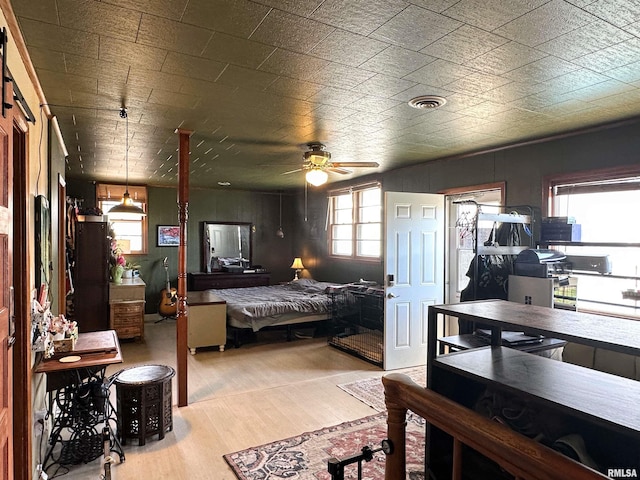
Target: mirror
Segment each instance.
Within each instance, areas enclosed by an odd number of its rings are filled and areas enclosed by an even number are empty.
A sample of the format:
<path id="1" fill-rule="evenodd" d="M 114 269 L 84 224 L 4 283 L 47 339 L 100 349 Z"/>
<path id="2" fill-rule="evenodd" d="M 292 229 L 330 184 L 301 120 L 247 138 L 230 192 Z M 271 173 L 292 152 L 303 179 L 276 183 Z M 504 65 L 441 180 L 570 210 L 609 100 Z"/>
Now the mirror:
<path id="1" fill-rule="evenodd" d="M 203 222 L 203 230 L 202 234 L 203 244 L 202 248 L 203 258 L 202 262 L 203 271 L 208 273 L 218 271 L 241 272 L 252 265 L 252 229 L 250 223 L 234 222 Z"/>

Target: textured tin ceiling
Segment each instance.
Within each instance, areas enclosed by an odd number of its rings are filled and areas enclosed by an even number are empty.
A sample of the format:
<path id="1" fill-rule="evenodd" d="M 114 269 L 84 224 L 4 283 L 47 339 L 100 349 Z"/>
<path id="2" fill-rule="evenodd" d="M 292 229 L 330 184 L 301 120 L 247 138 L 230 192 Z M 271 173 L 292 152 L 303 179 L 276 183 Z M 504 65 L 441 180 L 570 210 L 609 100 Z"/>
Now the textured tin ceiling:
<path id="1" fill-rule="evenodd" d="M 630 0 L 410 0 L 12 0 L 12 5 L 51 110 L 57 116 L 69 154 L 67 177 L 125 182 L 125 124 L 117 112 L 123 104 L 129 111 L 129 183 L 177 185 L 177 127 L 191 130 L 191 186 L 205 186 L 228 180 L 235 188 L 278 189 L 302 186 L 304 173 L 282 174 L 300 166 L 307 142 L 323 142 L 336 161 L 378 161 L 379 171 L 629 118 L 640 114 L 640 3 Z M 418 110 L 408 106 L 409 99 L 421 95 L 440 95 L 448 102 L 437 110 Z M 373 172 L 377 169 L 357 168 L 352 176 L 330 174 L 330 182 Z"/>

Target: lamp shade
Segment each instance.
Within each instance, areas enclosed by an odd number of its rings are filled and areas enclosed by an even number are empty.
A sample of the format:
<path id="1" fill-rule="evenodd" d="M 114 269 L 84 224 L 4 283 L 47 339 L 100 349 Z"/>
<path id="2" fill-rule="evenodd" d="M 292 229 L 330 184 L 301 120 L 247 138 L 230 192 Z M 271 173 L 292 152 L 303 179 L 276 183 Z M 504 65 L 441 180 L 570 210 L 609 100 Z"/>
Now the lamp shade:
<path id="1" fill-rule="evenodd" d="M 294 269 L 301 270 L 305 268 L 300 257 L 295 257 L 293 262 L 290 268 Z"/>
<path id="2" fill-rule="evenodd" d="M 123 196 L 122 202 L 109 210 L 109 213 L 114 213 L 132 215 L 145 216 L 146 214 L 143 209 L 135 205 L 129 194 L 127 190 Z"/>
<path id="3" fill-rule="evenodd" d="M 320 186 L 327 182 L 328 178 L 328 174 L 324 170 L 318 169 L 312 169 L 307 172 L 305 177 L 307 182 L 315 186 Z"/>

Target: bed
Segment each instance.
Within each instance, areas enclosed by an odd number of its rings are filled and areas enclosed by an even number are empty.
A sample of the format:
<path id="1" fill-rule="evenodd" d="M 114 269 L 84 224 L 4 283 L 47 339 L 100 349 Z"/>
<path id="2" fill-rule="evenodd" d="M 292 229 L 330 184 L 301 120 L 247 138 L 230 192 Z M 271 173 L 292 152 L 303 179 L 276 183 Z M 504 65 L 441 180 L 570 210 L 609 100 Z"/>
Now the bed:
<path id="1" fill-rule="evenodd" d="M 302 279 L 281 285 L 223 289 L 213 289 L 209 291 L 226 301 L 227 309 L 227 325 L 234 334 L 235 347 L 240 346 L 240 332 L 248 330 L 256 332 L 268 327 L 287 326 L 288 338 L 291 338 L 291 325 L 330 320 L 332 313 L 332 290 L 341 287 L 334 283 L 316 281 L 311 279 Z"/>

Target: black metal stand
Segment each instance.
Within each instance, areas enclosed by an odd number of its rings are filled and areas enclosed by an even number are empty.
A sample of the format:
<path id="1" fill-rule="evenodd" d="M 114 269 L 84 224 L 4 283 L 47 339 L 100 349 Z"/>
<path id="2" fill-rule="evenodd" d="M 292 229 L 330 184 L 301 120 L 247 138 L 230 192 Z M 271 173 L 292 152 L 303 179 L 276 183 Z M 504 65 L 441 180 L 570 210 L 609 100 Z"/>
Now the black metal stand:
<path id="1" fill-rule="evenodd" d="M 104 378 L 106 367 L 98 367 L 97 369 L 85 368 L 65 372 L 63 377 L 59 378 L 60 385 L 56 390 L 49 393 L 49 410 L 47 416 L 53 417 L 53 422 L 47 452 L 43 462 L 44 472 L 53 465 L 70 465 L 90 462 L 104 454 L 105 442 L 109 441 L 109 451 L 119 454 L 121 463 L 125 458 L 117 433 L 117 420 L 116 411 L 109 398 L 109 389 L 116 376 Z"/>
<path id="2" fill-rule="evenodd" d="M 351 464 L 356 463 L 358 464 L 358 480 L 362 479 L 362 460 L 368 462 L 372 460 L 374 454 L 381 451 L 386 455 L 393 453 L 393 446 L 390 440 L 386 439 L 381 441 L 381 447 L 377 449 L 373 450 L 368 446 L 366 446 L 361 449 L 361 453 L 353 455 L 341 460 L 336 458 L 330 458 L 328 461 L 328 471 L 331 475 L 331 480 L 344 480 L 344 467 Z"/>

